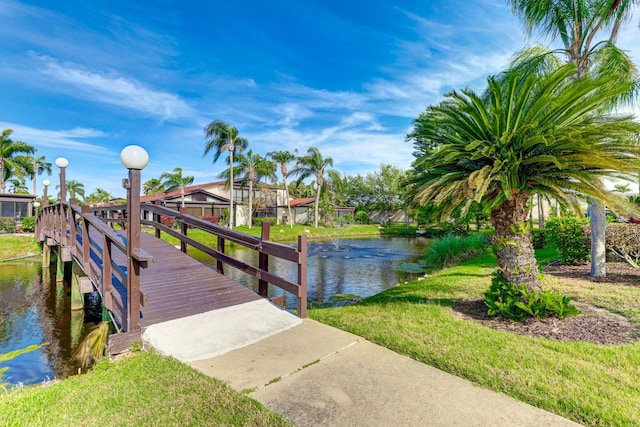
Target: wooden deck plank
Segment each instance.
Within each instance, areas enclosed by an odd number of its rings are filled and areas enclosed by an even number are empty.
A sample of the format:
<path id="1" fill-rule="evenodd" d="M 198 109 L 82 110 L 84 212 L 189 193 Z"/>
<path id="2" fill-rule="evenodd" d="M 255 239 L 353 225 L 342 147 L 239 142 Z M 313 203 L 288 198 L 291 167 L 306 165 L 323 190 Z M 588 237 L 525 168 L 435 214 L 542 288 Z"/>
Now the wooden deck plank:
<path id="1" fill-rule="evenodd" d="M 184 253 L 174 246 L 146 233 L 141 233 L 141 248 L 154 257 L 153 261 L 149 262 L 147 268 L 141 269 L 140 290 L 146 297 L 147 304 L 141 308 L 141 326 L 146 328 L 150 325 L 257 300 L 261 298 L 258 294 Z M 122 267 L 126 268 L 126 254 L 114 247 L 112 254 L 113 261 Z M 100 236 L 91 234 L 90 238 L 96 239 Z M 122 298 L 116 297 L 119 303 Z"/>

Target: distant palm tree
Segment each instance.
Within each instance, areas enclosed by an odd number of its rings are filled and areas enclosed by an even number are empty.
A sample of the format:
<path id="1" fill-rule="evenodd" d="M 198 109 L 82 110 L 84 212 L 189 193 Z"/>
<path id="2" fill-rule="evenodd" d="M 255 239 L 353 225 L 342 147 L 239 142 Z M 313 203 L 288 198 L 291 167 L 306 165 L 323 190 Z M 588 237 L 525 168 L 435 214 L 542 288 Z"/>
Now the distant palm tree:
<path id="1" fill-rule="evenodd" d="M 16 178 L 12 179 L 9 179 L 9 183 L 11 184 L 10 192 L 16 194 L 28 194 L 28 189 L 24 181 L 20 179 L 14 179 Z"/>
<path id="2" fill-rule="evenodd" d="M 161 180 L 157 178 L 152 178 L 144 182 L 143 187 L 143 191 L 145 195 L 153 194 L 157 193 L 162 192 L 164 191 L 164 187 Z"/>
<path id="3" fill-rule="evenodd" d="M 96 188 L 96 190 L 87 196 L 85 200 L 88 202 L 93 203 L 108 203 L 112 196 L 107 190 L 99 188 Z"/>
<path id="4" fill-rule="evenodd" d="M 249 189 L 248 207 L 249 213 L 249 228 L 252 228 L 253 208 L 253 199 L 254 187 L 261 179 L 266 178 L 275 179 L 275 164 L 258 154 L 254 154 L 250 148 L 246 154 L 238 153 L 235 158 L 236 164 L 233 169 L 233 174 L 241 179 L 242 186 L 248 185 Z M 230 171 L 224 171 L 219 176 L 223 178 L 228 178 Z"/>
<path id="5" fill-rule="evenodd" d="M 21 154 L 31 154 L 36 150 L 30 145 L 21 141 L 14 141 L 9 137 L 13 133 L 13 129 L 4 129 L 0 135 L 0 193 L 6 193 L 6 179 L 8 179 L 14 169 L 24 169 L 24 165 L 15 162 L 15 156 Z"/>
<path id="6" fill-rule="evenodd" d="M 85 193 L 84 184 L 78 181 L 74 180 L 67 180 L 66 183 L 67 190 L 70 194 L 70 198 L 76 198 L 76 200 L 78 196 L 84 199 Z M 56 189 L 60 190 L 60 184 L 56 185 Z M 59 193 L 58 196 L 59 198 Z"/>
<path id="7" fill-rule="evenodd" d="M 50 162 L 46 162 L 44 155 L 36 157 L 34 156 L 30 156 L 32 160 L 32 166 L 33 172 L 32 176 L 33 182 L 33 194 L 37 194 L 37 175 L 41 175 L 46 172 L 50 177 L 52 173 L 52 165 Z"/>
<path id="8" fill-rule="evenodd" d="M 234 175 L 233 171 L 234 163 L 234 152 L 244 150 L 248 144 L 248 140 L 240 136 L 238 129 L 229 125 L 223 121 L 219 120 L 215 120 L 207 125 L 204 130 L 206 139 L 204 152 L 203 156 L 206 156 L 209 152 L 214 151 L 213 163 L 215 163 L 223 152 L 228 151 L 229 155 L 228 161 L 229 167 L 230 209 L 230 216 L 229 227 L 233 228 L 235 217 L 233 206 L 234 192 Z"/>
<path id="9" fill-rule="evenodd" d="M 326 168 L 333 165 L 333 159 L 330 157 L 323 157 L 319 150 L 314 147 L 309 147 L 305 156 L 298 157 L 296 165 L 291 174 L 298 176 L 298 182 L 310 176 L 314 176 L 317 187 L 316 188 L 316 192 L 314 214 L 314 227 L 318 229 L 319 202 L 324 180 L 324 175 Z"/>
<path id="10" fill-rule="evenodd" d="M 185 192 L 184 190 L 185 186 L 191 185 L 194 180 L 194 176 L 183 176 L 183 169 L 177 166 L 172 173 L 164 172 L 166 173 L 161 174 L 160 178 L 163 187 L 165 191 L 172 191 L 180 188 L 181 196 L 181 206 L 185 208 Z"/>
<path id="11" fill-rule="evenodd" d="M 271 158 L 274 162 L 280 165 L 280 172 L 281 172 L 286 199 L 288 212 L 288 219 L 290 227 L 293 227 L 293 218 L 291 210 L 289 191 L 286 179 L 288 175 L 288 171 L 287 168 L 288 164 L 296 160 L 296 156 L 294 153 L 287 151 L 273 151 L 266 154 Z"/>

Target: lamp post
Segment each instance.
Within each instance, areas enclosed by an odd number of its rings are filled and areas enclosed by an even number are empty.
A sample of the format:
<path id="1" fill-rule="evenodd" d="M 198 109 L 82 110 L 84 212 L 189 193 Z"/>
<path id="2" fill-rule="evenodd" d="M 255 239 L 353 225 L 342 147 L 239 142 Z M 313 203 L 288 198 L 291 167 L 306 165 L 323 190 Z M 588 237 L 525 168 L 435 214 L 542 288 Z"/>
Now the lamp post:
<path id="1" fill-rule="evenodd" d="M 123 185 L 127 190 L 127 290 L 128 302 L 127 331 L 131 331 L 139 329 L 140 309 L 140 264 L 134 261 L 132 255 L 139 252 L 140 248 L 140 190 L 141 184 L 140 171 L 147 166 L 149 159 L 148 153 L 142 147 L 135 145 L 131 145 L 124 148 L 120 154 L 120 158 L 121 162 L 125 168 L 129 169 L 129 178 L 123 181 Z"/>
<path id="2" fill-rule="evenodd" d="M 38 215 L 38 209 L 40 206 L 40 204 L 37 200 L 33 202 L 34 213 L 34 217 L 37 217 Z"/>
<path id="3" fill-rule="evenodd" d="M 51 183 L 48 179 L 46 179 L 42 181 L 43 187 L 44 185 L 43 198 L 43 205 L 44 207 L 48 206 L 48 188 Z"/>
<path id="4" fill-rule="evenodd" d="M 55 159 L 55 165 L 60 168 L 60 203 L 66 203 L 66 183 L 65 170 L 69 163 L 67 159 L 63 157 L 59 157 Z"/>

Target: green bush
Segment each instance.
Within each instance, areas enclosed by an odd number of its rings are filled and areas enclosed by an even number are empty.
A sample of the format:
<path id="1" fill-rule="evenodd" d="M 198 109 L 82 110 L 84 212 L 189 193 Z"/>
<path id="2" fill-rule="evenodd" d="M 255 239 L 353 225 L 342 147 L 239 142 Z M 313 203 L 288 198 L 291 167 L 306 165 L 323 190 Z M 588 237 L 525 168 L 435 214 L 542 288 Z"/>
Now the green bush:
<path id="1" fill-rule="evenodd" d="M 533 246 L 534 246 L 534 249 L 541 249 L 547 246 L 548 242 L 547 238 L 546 231 L 543 227 L 538 229 L 531 229 Z"/>
<path id="2" fill-rule="evenodd" d="M 273 217 L 264 217 L 262 218 L 253 218 L 253 225 L 259 227 L 261 227 L 264 222 L 268 222 L 272 224 L 272 225 L 276 225 L 277 223 L 277 218 Z"/>
<path id="3" fill-rule="evenodd" d="M 530 290 L 525 285 L 518 286 L 514 283 L 506 280 L 501 271 L 497 270 L 494 274 L 490 288 L 484 295 L 484 301 L 488 308 L 488 314 L 492 316 L 499 315 L 506 318 L 517 320 L 522 320 L 527 317 L 541 318 L 554 315 L 560 318 L 580 314 L 569 298 L 560 294 L 546 290 L 540 291 Z"/>
<path id="4" fill-rule="evenodd" d="M 22 230 L 25 232 L 34 232 L 35 230 L 35 217 L 24 217 L 21 222 Z"/>
<path id="5" fill-rule="evenodd" d="M 12 233 L 16 232 L 17 228 L 17 224 L 15 219 L 13 218 L 0 218 L 0 233 Z"/>
<path id="6" fill-rule="evenodd" d="M 352 224 L 354 223 L 354 219 L 353 215 L 349 214 L 348 214 L 341 216 L 341 220 L 346 224 Z"/>
<path id="7" fill-rule="evenodd" d="M 460 236 L 450 235 L 436 239 L 427 247 L 423 262 L 427 267 L 436 269 L 447 268 L 453 266 L 477 256 L 486 250 L 489 242 L 485 236 L 481 234 L 475 234 L 468 236 Z"/>
<path id="8" fill-rule="evenodd" d="M 368 224 L 370 223 L 370 219 L 368 213 L 364 211 L 360 211 L 356 213 L 355 218 L 355 222 L 359 224 Z"/>
<path id="9" fill-rule="evenodd" d="M 547 239 L 556 246 L 559 258 L 563 264 L 571 265 L 588 260 L 590 255 L 590 246 L 588 237 L 581 227 L 586 224 L 586 220 L 580 220 L 574 217 L 552 217 L 546 223 L 546 231 Z"/>

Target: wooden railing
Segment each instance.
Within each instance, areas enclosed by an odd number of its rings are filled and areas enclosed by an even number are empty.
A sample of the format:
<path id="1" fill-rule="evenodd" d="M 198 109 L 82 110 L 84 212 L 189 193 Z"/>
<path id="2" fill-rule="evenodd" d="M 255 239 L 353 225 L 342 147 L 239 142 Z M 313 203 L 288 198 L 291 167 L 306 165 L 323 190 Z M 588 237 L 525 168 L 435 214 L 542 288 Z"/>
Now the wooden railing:
<path id="1" fill-rule="evenodd" d="M 161 233 L 164 232 L 178 239 L 181 251 L 186 253 L 190 245 L 215 259 L 217 272 L 224 274 L 225 264 L 258 279 L 258 293 L 264 297 L 268 297 L 268 283 L 294 295 L 297 299 L 297 313 L 299 317 L 306 318 L 307 304 L 307 236 L 298 236 L 297 248 L 269 241 L 270 235 L 270 223 L 263 223 L 261 237 L 259 238 L 235 231 L 182 212 L 151 204 L 141 204 L 141 224 L 153 228 L 156 237 L 161 239 Z M 119 224 L 126 227 L 126 206 L 117 205 L 105 207 L 96 207 L 92 209 L 93 214 L 112 226 Z M 225 245 L 226 241 L 235 243 L 258 252 L 258 266 L 252 265 L 225 254 Z M 269 256 L 297 264 L 297 276 L 294 282 L 269 272 Z M 188 236 L 190 229 L 198 229 L 216 237 L 216 247 L 211 247 Z M 162 223 L 164 217 L 176 222 L 177 228 Z"/>
<path id="2" fill-rule="evenodd" d="M 145 304 L 146 299 L 139 289 L 140 278 L 132 276 L 140 273 L 140 268 L 146 268 L 152 256 L 141 250 L 132 254 L 132 263 L 139 268 L 133 268 L 131 272 L 127 271 L 127 240 L 115 231 L 99 218 L 93 215 L 89 206 L 77 206 L 72 198 L 69 204 L 63 203 L 44 207 L 36 222 L 36 234 L 40 241 L 51 240 L 46 244 L 69 248 L 73 257 L 79 262 L 84 272 L 91 280 L 101 294 L 105 307 L 115 315 L 125 332 L 140 329 L 140 306 Z M 140 301 L 133 301 L 130 295 L 140 295 Z M 114 258 L 119 258 L 119 263 Z"/>

